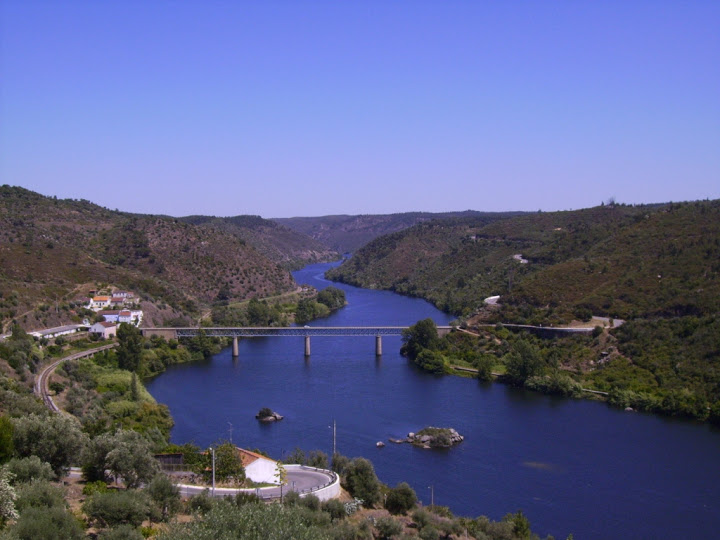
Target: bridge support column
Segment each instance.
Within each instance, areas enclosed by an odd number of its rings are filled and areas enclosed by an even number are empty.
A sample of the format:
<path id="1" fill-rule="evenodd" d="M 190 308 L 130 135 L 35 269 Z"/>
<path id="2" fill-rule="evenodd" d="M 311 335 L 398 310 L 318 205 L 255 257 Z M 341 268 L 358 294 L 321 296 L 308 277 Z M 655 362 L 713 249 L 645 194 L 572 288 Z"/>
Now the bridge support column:
<path id="1" fill-rule="evenodd" d="M 382 336 L 376 336 L 375 339 L 375 350 L 376 356 L 381 356 L 382 354 Z"/>
<path id="2" fill-rule="evenodd" d="M 304 347 L 304 352 L 305 356 L 310 356 L 311 352 L 310 341 L 310 336 L 305 336 Z"/>
<path id="3" fill-rule="evenodd" d="M 233 357 L 237 357 L 239 356 L 239 352 L 238 337 L 234 335 L 232 343 L 232 355 Z"/>

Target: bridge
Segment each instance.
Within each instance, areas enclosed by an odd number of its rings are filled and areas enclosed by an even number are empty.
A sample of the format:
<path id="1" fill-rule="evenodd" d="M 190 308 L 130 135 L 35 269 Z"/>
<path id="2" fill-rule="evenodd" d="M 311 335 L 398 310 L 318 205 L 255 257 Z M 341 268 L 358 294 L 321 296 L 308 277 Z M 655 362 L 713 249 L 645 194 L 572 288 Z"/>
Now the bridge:
<path id="1" fill-rule="evenodd" d="M 304 327 L 200 327 L 168 328 L 140 328 L 144 337 L 160 336 L 166 339 L 176 339 L 186 337 L 194 337 L 202 334 L 209 337 L 229 337 L 233 338 L 232 349 L 233 356 L 239 356 L 238 338 L 268 337 L 304 337 L 305 355 L 310 356 L 311 349 L 309 340 L 313 336 L 375 336 L 375 351 L 378 356 L 382 355 L 382 336 L 399 336 L 409 326 L 380 326 L 358 327 L 332 327 L 306 326 Z M 451 331 L 451 326 L 437 326 L 439 336 L 445 335 Z"/>

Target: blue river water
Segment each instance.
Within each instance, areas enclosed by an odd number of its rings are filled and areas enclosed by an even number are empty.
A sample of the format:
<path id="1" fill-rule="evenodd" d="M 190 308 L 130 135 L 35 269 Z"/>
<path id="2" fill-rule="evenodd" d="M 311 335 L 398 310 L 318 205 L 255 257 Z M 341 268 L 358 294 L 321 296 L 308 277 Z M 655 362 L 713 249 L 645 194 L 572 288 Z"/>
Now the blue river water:
<path id="1" fill-rule="evenodd" d="M 393 485 L 406 480 L 428 505 L 432 486 L 436 504 L 449 506 L 456 515 L 500 517 L 522 509 L 535 533 L 564 538 L 571 532 L 576 539 L 644 538 L 718 538 L 720 532 L 720 431 L 707 425 L 613 409 L 602 403 L 549 397 L 501 385 L 450 376 L 435 376 L 418 370 L 399 354 L 400 338 L 384 337 L 382 358 L 375 358 L 374 337 L 313 337 L 311 358 L 304 359 L 303 338 L 258 338 L 240 341 L 239 359 L 233 360 L 229 348 L 205 362 L 172 367 L 146 385 L 157 401 L 168 405 L 174 418 L 173 443 L 194 442 L 202 447 L 223 438 L 248 448 L 261 448 L 278 460 L 294 448 L 332 452 L 332 422 L 337 422 L 337 450 L 344 455 L 369 457 L 381 481 Z M 346 292 L 349 304 L 329 317 L 310 324 L 331 326 L 406 325 L 430 316 L 440 325 L 452 319 L 423 300 L 336 284 Z M 442 451 L 420 449 L 404 444 L 376 448 L 375 443 L 429 426 L 454 427 L 466 438 L 458 447 Z M 322 288 L 330 284 L 322 275 L 330 264 L 317 264 L 294 273 L 296 281 Z M 254 416 L 261 407 L 269 407 L 286 416 L 282 423 L 258 424 Z"/>

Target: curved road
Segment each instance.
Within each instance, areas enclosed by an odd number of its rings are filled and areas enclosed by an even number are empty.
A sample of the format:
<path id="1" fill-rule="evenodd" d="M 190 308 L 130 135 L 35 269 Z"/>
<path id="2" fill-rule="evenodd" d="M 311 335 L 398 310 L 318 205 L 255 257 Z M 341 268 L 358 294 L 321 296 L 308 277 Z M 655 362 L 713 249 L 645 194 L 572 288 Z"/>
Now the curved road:
<path id="1" fill-rule="evenodd" d="M 299 493 L 312 493 L 337 481 L 337 475 L 330 471 L 303 466 L 286 465 L 287 477 L 287 482 L 282 488 L 282 494 L 285 495 L 291 491 L 295 491 Z M 215 497 L 223 497 L 229 495 L 235 495 L 240 492 L 256 494 L 264 499 L 273 499 L 281 497 L 281 487 L 274 487 L 241 489 L 233 488 L 215 488 Z M 212 496 L 212 488 L 202 486 L 179 484 L 182 496 L 190 496 L 199 494 L 208 488 Z"/>
<path id="2" fill-rule="evenodd" d="M 91 349 L 64 357 L 53 362 L 44 368 L 37 376 L 34 389 L 34 393 L 40 397 L 48 408 L 54 412 L 61 412 L 49 394 L 48 383 L 50 376 L 60 364 L 68 360 L 73 360 L 93 355 L 104 350 L 116 347 L 115 343 Z"/>

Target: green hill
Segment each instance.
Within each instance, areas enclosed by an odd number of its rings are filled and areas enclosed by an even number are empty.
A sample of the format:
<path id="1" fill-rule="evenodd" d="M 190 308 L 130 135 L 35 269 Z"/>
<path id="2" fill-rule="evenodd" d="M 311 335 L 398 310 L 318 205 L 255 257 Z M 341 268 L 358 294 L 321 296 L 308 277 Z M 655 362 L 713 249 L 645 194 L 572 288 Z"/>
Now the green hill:
<path id="1" fill-rule="evenodd" d="M 495 220 L 523 214 L 520 212 L 502 212 L 498 213 L 470 211 L 439 213 L 413 212 L 379 215 L 337 215 L 314 217 L 278 218 L 274 221 L 315 239 L 324 245 L 340 253 L 355 252 L 370 241 L 378 237 L 400 231 L 421 223 L 435 219 L 473 217 L 485 223 L 489 223 Z"/>
<path id="2" fill-rule="evenodd" d="M 0 191 L 0 323 L 5 326 L 14 319 L 29 329 L 72 321 L 73 300 L 110 285 L 129 289 L 141 295 L 146 302 L 142 307 L 154 316 L 147 322 L 160 324 L 164 318 L 198 314 L 218 297 L 221 290 L 228 300 L 241 300 L 293 290 L 296 286 L 289 272 L 260 253 L 237 235 L 212 224 L 194 225 L 171 217 L 129 214 L 105 209 L 84 200 L 61 200 L 43 196 L 19 187 L 1 186 Z"/>
<path id="3" fill-rule="evenodd" d="M 529 214 L 486 224 L 473 218 L 436 220 L 374 240 L 341 266 L 329 273 L 330 278 L 365 287 L 387 289 L 428 299 L 444 310 L 467 315 L 482 306 L 484 298 L 500 294 L 505 311 L 515 307 L 514 322 L 530 322 L 521 312 L 520 305 L 530 310 L 543 309 L 543 317 L 553 316 L 566 320 L 589 310 L 594 314 L 624 319 L 642 316 L 666 316 L 718 312 L 720 304 L 720 200 L 687 203 L 643 206 L 611 205 L 576 211 Z"/>
<path id="4" fill-rule="evenodd" d="M 340 254 L 308 236 L 277 223 L 257 216 L 238 216 L 222 218 L 203 216 L 187 216 L 179 219 L 184 222 L 205 227 L 213 227 L 234 235 L 251 245 L 270 260 L 290 269 L 297 269 L 311 263 L 333 261 L 340 258 Z"/>

